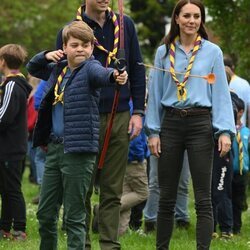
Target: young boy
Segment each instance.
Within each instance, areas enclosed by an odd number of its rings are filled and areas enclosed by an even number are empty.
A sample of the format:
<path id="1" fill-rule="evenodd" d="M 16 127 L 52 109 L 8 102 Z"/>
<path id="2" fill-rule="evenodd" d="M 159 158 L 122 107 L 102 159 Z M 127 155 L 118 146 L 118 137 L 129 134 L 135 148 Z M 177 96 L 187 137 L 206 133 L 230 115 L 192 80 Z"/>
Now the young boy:
<path id="1" fill-rule="evenodd" d="M 236 106 L 238 110 L 237 115 L 236 127 L 237 133 L 232 145 L 233 149 L 233 169 L 234 171 L 232 183 L 232 195 L 233 217 L 233 234 L 239 234 L 241 230 L 242 224 L 242 218 L 241 220 L 242 213 L 245 209 L 246 197 L 247 173 L 249 170 L 249 153 L 250 131 L 247 127 L 242 124 L 241 119 L 244 113 L 245 105 L 242 99 L 238 98 L 237 103 L 236 101 Z"/>
<path id="2" fill-rule="evenodd" d="M 26 240 L 26 214 L 25 201 L 23 196 L 21 187 L 22 169 L 22 162 L 25 158 L 27 147 L 27 100 L 32 88 L 27 82 L 25 78 L 20 72 L 20 67 L 24 62 L 27 55 L 26 51 L 19 45 L 15 44 L 9 44 L 0 48 L 0 72 L 3 73 L 5 79 L 0 85 L 0 192 L 2 201 L 1 208 L 0 233 L 0 238 L 13 238 L 17 240 Z M 12 233 L 9 231 L 13 228 Z"/>
<path id="3" fill-rule="evenodd" d="M 63 50 L 39 53 L 28 63 L 27 68 L 30 74 L 47 81 L 45 88 L 38 115 L 38 119 L 34 133 L 34 146 L 40 146 L 47 147 L 46 162 L 37 216 L 39 223 L 39 230 L 41 238 L 40 249 L 56 249 L 57 243 L 57 227 L 58 211 L 62 203 L 64 207 L 65 226 L 68 237 L 67 241 L 68 249 L 85 249 L 85 199 L 92 176 L 93 168 L 98 150 L 99 124 L 99 114 L 98 110 L 100 87 L 115 85 L 115 81 L 122 85 L 127 81 L 127 71 L 120 74 L 116 70 L 102 67 L 100 63 L 92 58 L 92 54 L 94 46 L 94 37 L 92 29 L 86 24 L 81 21 L 75 21 L 63 28 Z M 65 55 L 67 56 L 67 60 L 61 60 Z"/>

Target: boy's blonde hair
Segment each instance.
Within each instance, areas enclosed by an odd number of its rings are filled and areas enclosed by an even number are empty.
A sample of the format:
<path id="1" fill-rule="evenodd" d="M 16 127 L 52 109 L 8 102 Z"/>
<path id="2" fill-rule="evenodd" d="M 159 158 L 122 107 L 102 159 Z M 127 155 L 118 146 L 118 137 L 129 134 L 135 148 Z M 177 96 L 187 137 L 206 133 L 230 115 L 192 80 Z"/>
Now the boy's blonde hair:
<path id="1" fill-rule="evenodd" d="M 27 52 L 21 45 L 15 44 L 8 44 L 0 48 L 0 59 L 4 59 L 4 60 L 6 64 L 9 69 L 19 69 L 22 64 L 24 63 L 27 56 Z"/>
<path id="2" fill-rule="evenodd" d="M 91 42 L 91 44 L 94 44 L 94 35 L 93 31 L 85 22 L 81 21 L 74 21 L 64 27 L 62 34 L 63 44 L 67 45 L 67 43 L 71 36 L 72 37 L 76 38 L 84 42 L 85 43 Z"/>

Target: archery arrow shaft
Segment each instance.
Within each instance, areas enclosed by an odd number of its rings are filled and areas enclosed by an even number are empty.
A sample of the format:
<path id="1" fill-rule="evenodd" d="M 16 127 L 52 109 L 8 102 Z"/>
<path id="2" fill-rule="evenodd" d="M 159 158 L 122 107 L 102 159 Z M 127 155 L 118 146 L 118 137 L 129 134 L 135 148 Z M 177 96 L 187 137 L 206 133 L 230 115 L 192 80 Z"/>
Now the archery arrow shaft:
<path id="1" fill-rule="evenodd" d="M 150 68 L 162 71 L 171 73 L 171 71 L 167 69 L 165 69 L 151 65 L 143 63 L 137 63 L 140 65 Z M 204 76 L 197 75 L 193 75 L 191 74 L 188 76 L 193 77 L 204 78 Z M 185 73 L 181 72 L 176 72 L 175 70 L 175 74 L 185 75 Z"/>
<path id="2" fill-rule="evenodd" d="M 205 79 L 210 81 L 207 82 L 211 83 L 214 83 L 215 79 L 215 78 L 214 74 L 210 73 L 210 74 L 205 76 L 190 74 L 189 77 L 193 77 Z M 167 69 L 165 69 L 151 65 L 140 62 L 138 62 L 138 65 L 140 65 L 150 68 L 166 72 L 171 73 L 171 71 Z M 176 72 L 175 70 L 175 74 L 185 75 L 187 73 L 180 72 Z"/>

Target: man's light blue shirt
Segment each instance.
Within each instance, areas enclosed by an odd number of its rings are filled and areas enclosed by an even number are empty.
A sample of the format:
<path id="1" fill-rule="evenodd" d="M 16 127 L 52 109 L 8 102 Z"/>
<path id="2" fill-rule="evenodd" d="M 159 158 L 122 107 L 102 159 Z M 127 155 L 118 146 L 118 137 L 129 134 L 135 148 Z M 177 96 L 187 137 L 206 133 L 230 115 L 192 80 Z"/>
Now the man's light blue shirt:
<path id="1" fill-rule="evenodd" d="M 248 81 L 236 75 L 233 75 L 232 80 L 231 78 L 230 84 L 229 86 L 231 90 L 235 92 L 238 96 L 240 98 L 244 101 L 245 107 L 245 109 L 242 117 L 241 120 L 244 125 L 246 125 L 247 110 L 249 105 L 250 105 L 250 87 Z"/>
<path id="2" fill-rule="evenodd" d="M 224 67 L 222 51 L 218 46 L 206 40 L 202 39 L 202 42 L 193 64 L 191 74 L 203 76 L 213 73 L 216 75 L 216 80 L 214 84 L 210 85 L 204 79 L 193 77 L 189 77 L 186 87 L 187 93 L 187 99 L 184 101 L 178 101 L 176 84 L 172 78 L 170 73 L 152 69 L 149 76 L 149 94 L 148 105 L 146 115 L 145 125 L 151 135 L 158 135 L 161 129 L 161 123 L 164 112 L 164 107 L 184 108 L 201 107 L 211 108 L 212 118 L 212 123 L 217 135 L 223 132 L 227 132 L 231 134 L 235 134 L 235 126 L 232 107 L 232 104 Z M 181 44 L 177 41 L 175 56 L 175 71 L 185 73 L 191 56 L 193 51 L 186 53 Z M 170 68 L 170 64 L 169 55 L 165 56 L 166 52 L 166 48 L 163 44 L 157 50 L 155 58 L 155 66 L 161 68 L 169 70 Z M 176 74 L 179 81 L 183 81 L 184 75 Z"/>

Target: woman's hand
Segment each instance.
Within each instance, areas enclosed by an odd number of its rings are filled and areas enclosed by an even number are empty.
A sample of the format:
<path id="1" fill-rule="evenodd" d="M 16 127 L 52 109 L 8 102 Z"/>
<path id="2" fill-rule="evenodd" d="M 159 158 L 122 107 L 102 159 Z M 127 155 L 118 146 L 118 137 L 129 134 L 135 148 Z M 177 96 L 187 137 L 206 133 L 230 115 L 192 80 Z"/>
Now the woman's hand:
<path id="1" fill-rule="evenodd" d="M 161 145 L 160 138 L 158 137 L 152 137 L 148 139 L 148 144 L 151 154 L 152 154 L 158 158 L 160 157 L 161 149 Z"/>
<path id="2" fill-rule="evenodd" d="M 218 143 L 218 149 L 220 152 L 220 157 L 222 157 L 226 155 L 231 149 L 231 140 L 229 136 L 224 134 L 222 134 L 219 136 Z"/>

